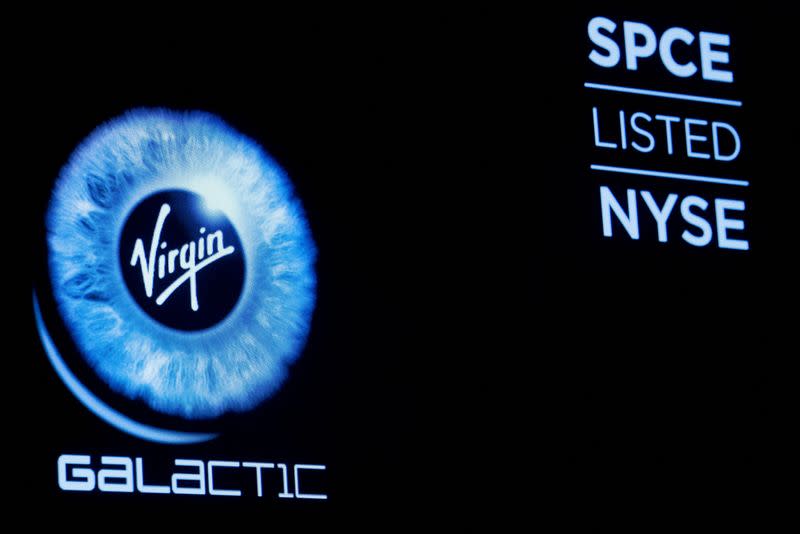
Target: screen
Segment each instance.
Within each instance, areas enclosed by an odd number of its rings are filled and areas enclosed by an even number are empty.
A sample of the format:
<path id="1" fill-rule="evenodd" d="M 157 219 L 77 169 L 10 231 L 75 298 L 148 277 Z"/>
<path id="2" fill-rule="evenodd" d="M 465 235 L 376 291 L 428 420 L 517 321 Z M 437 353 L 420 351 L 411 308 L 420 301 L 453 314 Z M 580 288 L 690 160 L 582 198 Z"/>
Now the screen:
<path id="1" fill-rule="evenodd" d="M 229 526 L 342 520 L 342 524 L 421 525 L 427 516 L 466 523 L 482 512 L 499 519 L 504 509 L 531 510 L 530 524 L 600 525 L 633 507 L 658 525 L 665 509 L 710 511 L 713 502 L 745 503 L 775 470 L 776 408 L 784 403 L 776 383 L 788 319 L 775 304 L 787 291 L 781 250 L 786 177 L 777 84 L 767 27 L 734 6 L 634 8 L 602 3 L 534 15 L 488 9 L 404 13 L 327 11 L 283 17 L 228 12 L 218 20 L 51 30 L 46 53 L 16 53 L 10 114 L 15 134 L 5 233 L 20 242 L 6 254 L 9 271 L 7 390 L 15 497 L 42 510 L 59 510 L 68 524 L 100 524 L 99 511 L 166 519 L 178 526 L 207 517 Z"/>

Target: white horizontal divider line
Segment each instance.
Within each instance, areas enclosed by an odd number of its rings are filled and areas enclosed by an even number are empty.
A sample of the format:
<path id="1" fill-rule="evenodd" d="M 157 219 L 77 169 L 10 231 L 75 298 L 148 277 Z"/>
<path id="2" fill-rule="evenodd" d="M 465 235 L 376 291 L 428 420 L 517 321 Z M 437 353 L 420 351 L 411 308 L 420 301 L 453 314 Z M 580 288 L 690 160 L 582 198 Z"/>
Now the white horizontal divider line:
<path id="1" fill-rule="evenodd" d="M 749 181 L 726 178 L 713 177 L 697 175 L 657 171 L 632 168 L 621 167 L 591 164 L 590 166 L 591 170 L 598 171 L 647 176 L 679 180 L 721 184 L 745 187 L 749 186 Z"/>
<path id="2" fill-rule="evenodd" d="M 636 94 L 666 98 L 692 101 L 729 106 L 738 107 L 742 107 L 742 101 L 716 98 L 686 94 L 651 90 L 613 85 L 585 82 L 584 87 L 591 89 L 625 93 Z"/>

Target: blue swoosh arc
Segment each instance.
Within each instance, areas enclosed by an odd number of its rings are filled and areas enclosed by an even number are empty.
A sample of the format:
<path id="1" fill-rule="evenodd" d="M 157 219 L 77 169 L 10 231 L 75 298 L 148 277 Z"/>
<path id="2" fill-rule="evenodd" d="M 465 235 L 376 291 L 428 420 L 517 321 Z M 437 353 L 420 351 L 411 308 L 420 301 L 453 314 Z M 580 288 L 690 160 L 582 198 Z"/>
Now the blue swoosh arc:
<path id="1" fill-rule="evenodd" d="M 158 443 L 179 445 L 206 442 L 219 436 L 214 433 L 199 433 L 178 431 L 160 428 L 140 423 L 116 411 L 93 394 L 71 371 L 61 356 L 50 335 L 43 320 L 35 290 L 33 296 L 33 302 L 36 326 L 49 361 L 60 378 L 72 394 L 88 409 L 102 420 L 121 431 L 142 439 Z"/>

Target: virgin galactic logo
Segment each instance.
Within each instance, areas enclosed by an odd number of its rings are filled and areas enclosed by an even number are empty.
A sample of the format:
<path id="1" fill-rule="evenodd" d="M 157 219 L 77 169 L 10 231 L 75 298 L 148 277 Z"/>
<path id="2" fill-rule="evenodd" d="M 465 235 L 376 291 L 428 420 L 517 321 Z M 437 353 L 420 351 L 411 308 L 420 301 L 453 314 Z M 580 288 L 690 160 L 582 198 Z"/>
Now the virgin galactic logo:
<path id="1" fill-rule="evenodd" d="M 207 206 L 201 196 L 190 191 L 161 191 L 147 198 L 134 208 L 123 227 L 120 243 L 120 265 L 127 288 L 140 307 L 153 318 L 164 325 L 183 330 L 196 330 L 210 327 L 227 317 L 238 301 L 243 286 L 245 269 L 241 242 L 235 229 L 224 213 Z"/>
<path id="2" fill-rule="evenodd" d="M 111 425 L 141 438 L 166 443 L 191 443 L 213 438 L 217 434 L 181 431 L 147 425 L 115 409 L 71 370 L 65 352 L 74 351 L 111 391 L 160 414 L 192 422 L 212 422 L 226 413 L 250 411 L 277 392 L 305 345 L 315 304 L 316 280 L 314 269 L 316 250 L 304 212 L 287 175 L 257 144 L 208 113 L 136 109 L 97 128 L 75 151 L 57 179 L 46 215 L 49 285 L 36 291 L 34 305 L 38 330 L 50 362 L 69 390 L 89 409 Z M 58 343 L 47 323 L 57 319 L 68 335 L 70 343 Z M 43 312 L 42 299 L 51 299 L 58 318 L 47 318 Z"/>

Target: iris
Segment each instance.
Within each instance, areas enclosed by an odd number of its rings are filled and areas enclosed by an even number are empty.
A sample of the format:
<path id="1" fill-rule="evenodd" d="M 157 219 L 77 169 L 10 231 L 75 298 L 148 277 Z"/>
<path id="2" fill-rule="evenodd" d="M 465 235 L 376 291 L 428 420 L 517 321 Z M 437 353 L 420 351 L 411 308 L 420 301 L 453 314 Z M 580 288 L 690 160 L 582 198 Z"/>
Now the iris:
<path id="1" fill-rule="evenodd" d="M 99 127 L 77 148 L 57 179 L 46 216 L 49 273 L 57 307 L 83 358 L 111 388 L 130 399 L 140 399 L 156 411 L 189 419 L 208 419 L 233 411 L 247 411 L 274 394 L 286 376 L 288 367 L 301 353 L 308 335 L 315 301 L 315 247 L 305 215 L 286 174 L 254 141 L 232 129 L 219 118 L 207 113 L 137 108 Z M 209 208 L 225 214 L 241 240 L 245 275 L 238 303 L 222 320 L 203 330 L 178 330 L 154 319 L 135 301 L 124 279 L 119 258 L 123 226 L 134 207 L 157 192 L 179 190 L 202 196 Z"/>

